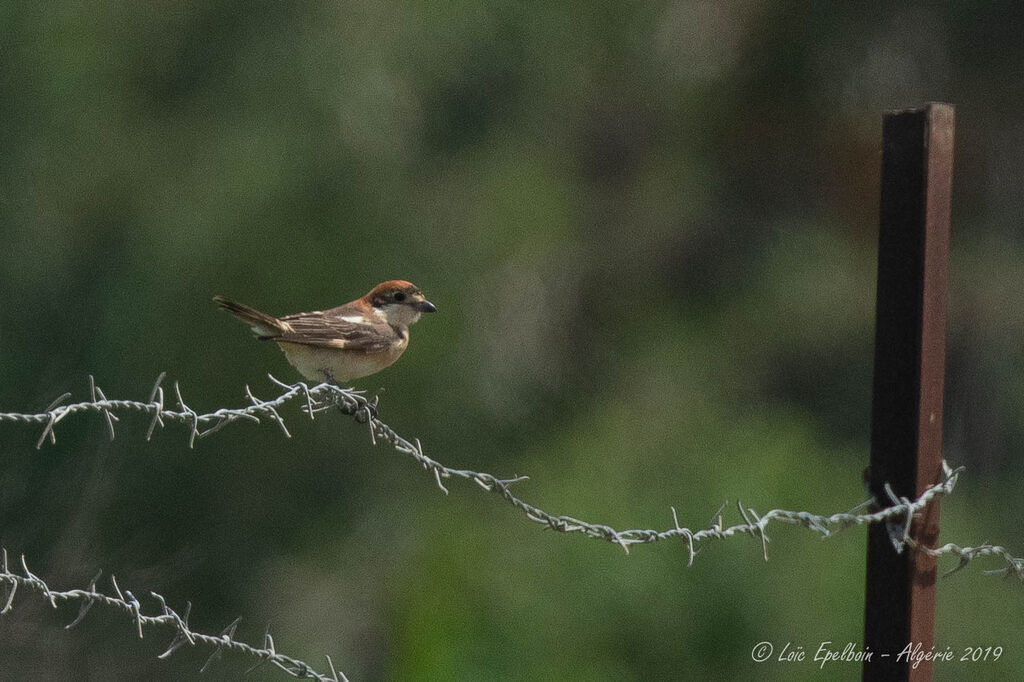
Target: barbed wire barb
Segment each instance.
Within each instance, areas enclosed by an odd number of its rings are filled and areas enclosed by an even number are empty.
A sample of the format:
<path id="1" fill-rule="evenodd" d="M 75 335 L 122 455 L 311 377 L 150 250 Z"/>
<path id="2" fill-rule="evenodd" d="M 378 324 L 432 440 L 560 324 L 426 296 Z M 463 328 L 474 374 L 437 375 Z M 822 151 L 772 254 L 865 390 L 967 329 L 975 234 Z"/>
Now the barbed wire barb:
<path id="1" fill-rule="evenodd" d="M 265 408 L 278 424 L 287 438 L 291 438 L 291 434 L 286 427 L 283 420 L 274 407 L 263 401 L 255 397 L 251 391 L 250 387 L 246 383 L 245 390 L 246 394 L 252 404 L 257 407 L 261 407 Z"/>
<path id="2" fill-rule="evenodd" d="M 69 630 L 81 622 L 92 607 L 96 600 L 91 597 L 96 591 L 96 585 L 102 574 L 102 570 L 99 570 L 90 583 L 86 591 L 89 596 L 84 597 L 77 616 L 72 622 L 64 626 L 64 629 Z"/>
<path id="3" fill-rule="evenodd" d="M 17 587 L 17 583 L 10 583 L 9 592 L 4 607 L 0 611 L 0 615 L 6 614 L 11 610 L 13 601 Z M 4 574 L 9 573 L 7 552 L 6 548 L 2 548 L 2 570 Z"/>
<path id="4" fill-rule="evenodd" d="M 115 576 L 111 573 L 111 582 L 119 600 L 124 601 L 124 596 L 120 589 Z"/>
<path id="5" fill-rule="evenodd" d="M 161 372 L 158 376 L 149 397 L 148 402 L 153 407 L 153 418 L 147 431 L 146 437 L 146 441 L 149 442 L 158 423 L 162 429 L 164 425 L 161 415 L 164 410 L 164 392 L 161 383 L 166 376 L 166 372 Z"/>
<path id="6" fill-rule="evenodd" d="M 709 536 L 718 537 L 722 537 L 721 535 L 723 527 L 723 520 L 722 513 L 728 504 L 728 500 L 724 501 L 713 515 L 710 524 L 711 524 Z"/>
<path id="7" fill-rule="evenodd" d="M 234 643 L 233 638 L 238 625 L 242 620 L 241 615 L 221 631 L 220 638 L 229 647 Z M 223 651 L 221 648 L 215 648 L 204 664 L 200 669 L 200 673 L 205 673 L 212 663 L 220 657 Z"/>
<path id="8" fill-rule="evenodd" d="M 57 603 L 53 594 L 45 583 L 28 569 L 25 556 L 22 553 L 20 560 L 24 576 L 31 586 L 39 590 L 43 596 L 55 610 L 57 607 Z"/>
<path id="9" fill-rule="evenodd" d="M 198 430 L 199 422 L 199 415 L 185 404 L 180 387 L 179 382 L 174 381 L 174 389 L 179 406 L 186 417 L 190 422 L 190 429 L 188 445 L 190 449 L 194 448 L 194 443 L 195 439 L 199 434 Z"/>
<path id="10" fill-rule="evenodd" d="M 275 651 L 273 639 L 270 633 L 270 625 L 269 621 L 264 632 L 263 649 L 272 653 Z M 266 663 L 268 659 L 262 656 L 256 663 L 244 671 L 244 676 L 249 674 Z"/>
<path id="11" fill-rule="evenodd" d="M 36 445 L 36 450 L 40 449 L 47 436 L 49 436 L 52 444 L 56 444 L 56 437 L 54 432 L 54 428 L 57 422 L 64 418 L 68 412 L 58 413 L 54 411 L 66 400 L 72 396 L 71 392 L 66 392 L 51 403 L 45 410 L 48 416 L 47 423 Z"/>
<path id="12" fill-rule="evenodd" d="M 330 670 L 333 677 L 333 682 L 349 682 L 346 676 L 342 673 L 336 669 L 330 656 L 329 655 L 325 655 Z"/>
<path id="13" fill-rule="evenodd" d="M 761 519 L 751 507 L 745 510 L 738 500 L 737 505 L 742 517 L 747 524 L 751 529 L 751 534 L 756 537 L 760 537 L 762 548 L 763 558 L 766 563 L 768 561 L 767 546 L 769 539 L 766 534 Z"/>

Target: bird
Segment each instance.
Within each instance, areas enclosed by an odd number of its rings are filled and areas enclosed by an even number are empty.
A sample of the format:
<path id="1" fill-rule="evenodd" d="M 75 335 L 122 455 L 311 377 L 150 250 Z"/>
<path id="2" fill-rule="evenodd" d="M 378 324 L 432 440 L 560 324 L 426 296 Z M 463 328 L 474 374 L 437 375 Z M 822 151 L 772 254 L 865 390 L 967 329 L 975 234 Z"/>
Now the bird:
<path id="1" fill-rule="evenodd" d="M 343 305 L 328 310 L 297 313 L 277 318 L 251 307 L 217 295 L 212 299 L 222 309 L 249 325 L 256 338 L 275 342 L 282 350 L 290 364 L 307 380 L 338 384 L 371 375 L 392 365 L 405 352 L 409 342 L 409 326 L 419 320 L 422 313 L 436 313 L 436 306 L 426 299 L 420 289 L 409 281 L 396 279 L 381 282 L 363 296 Z"/>

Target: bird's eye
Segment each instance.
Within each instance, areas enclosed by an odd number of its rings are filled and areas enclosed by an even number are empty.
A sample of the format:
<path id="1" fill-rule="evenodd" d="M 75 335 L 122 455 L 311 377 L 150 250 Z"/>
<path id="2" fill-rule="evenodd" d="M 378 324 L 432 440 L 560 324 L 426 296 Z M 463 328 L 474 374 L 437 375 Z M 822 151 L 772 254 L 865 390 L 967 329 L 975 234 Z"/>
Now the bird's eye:
<path id="1" fill-rule="evenodd" d="M 397 302 L 402 302 L 406 299 L 406 295 L 402 292 L 398 292 L 394 294 L 394 300 Z"/>

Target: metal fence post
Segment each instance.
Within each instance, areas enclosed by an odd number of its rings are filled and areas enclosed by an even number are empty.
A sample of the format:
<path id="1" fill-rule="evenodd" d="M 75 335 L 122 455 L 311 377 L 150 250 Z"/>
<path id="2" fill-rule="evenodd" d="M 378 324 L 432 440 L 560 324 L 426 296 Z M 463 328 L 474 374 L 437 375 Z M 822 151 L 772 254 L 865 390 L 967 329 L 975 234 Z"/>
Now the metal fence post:
<path id="1" fill-rule="evenodd" d="M 913 499 L 940 478 L 945 340 L 946 294 L 954 120 L 952 105 L 930 102 L 920 109 L 887 113 L 884 119 L 876 324 L 869 487 L 880 505 L 890 504 L 883 484 L 890 483 L 897 496 Z M 865 648 L 875 654 L 863 667 L 863 680 L 930 680 L 930 660 L 912 668 L 907 656 L 900 655 L 908 644 L 929 652 L 933 644 L 936 560 L 916 551 L 897 553 L 884 524 L 873 524 L 868 533 L 865 623 Z M 939 502 L 935 499 L 914 522 L 910 534 L 917 542 L 934 548 L 939 532 Z"/>

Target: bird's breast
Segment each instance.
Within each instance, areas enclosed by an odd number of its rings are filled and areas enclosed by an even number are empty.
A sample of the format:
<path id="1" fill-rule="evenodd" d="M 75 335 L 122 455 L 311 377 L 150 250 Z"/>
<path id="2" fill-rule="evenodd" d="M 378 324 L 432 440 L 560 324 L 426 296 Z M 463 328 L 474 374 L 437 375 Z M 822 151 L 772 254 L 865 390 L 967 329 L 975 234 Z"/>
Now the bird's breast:
<path id="1" fill-rule="evenodd" d="M 341 383 L 364 377 L 382 370 L 394 363 L 401 356 L 408 344 L 404 339 L 389 350 L 375 353 L 369 353 L 359 350 L 348 350 L 327 348 L 283 342 L 278 342 L 288 361 L 309 381 L 324 381 L 329 371 L 331 377 L 337 382 Z"/>

